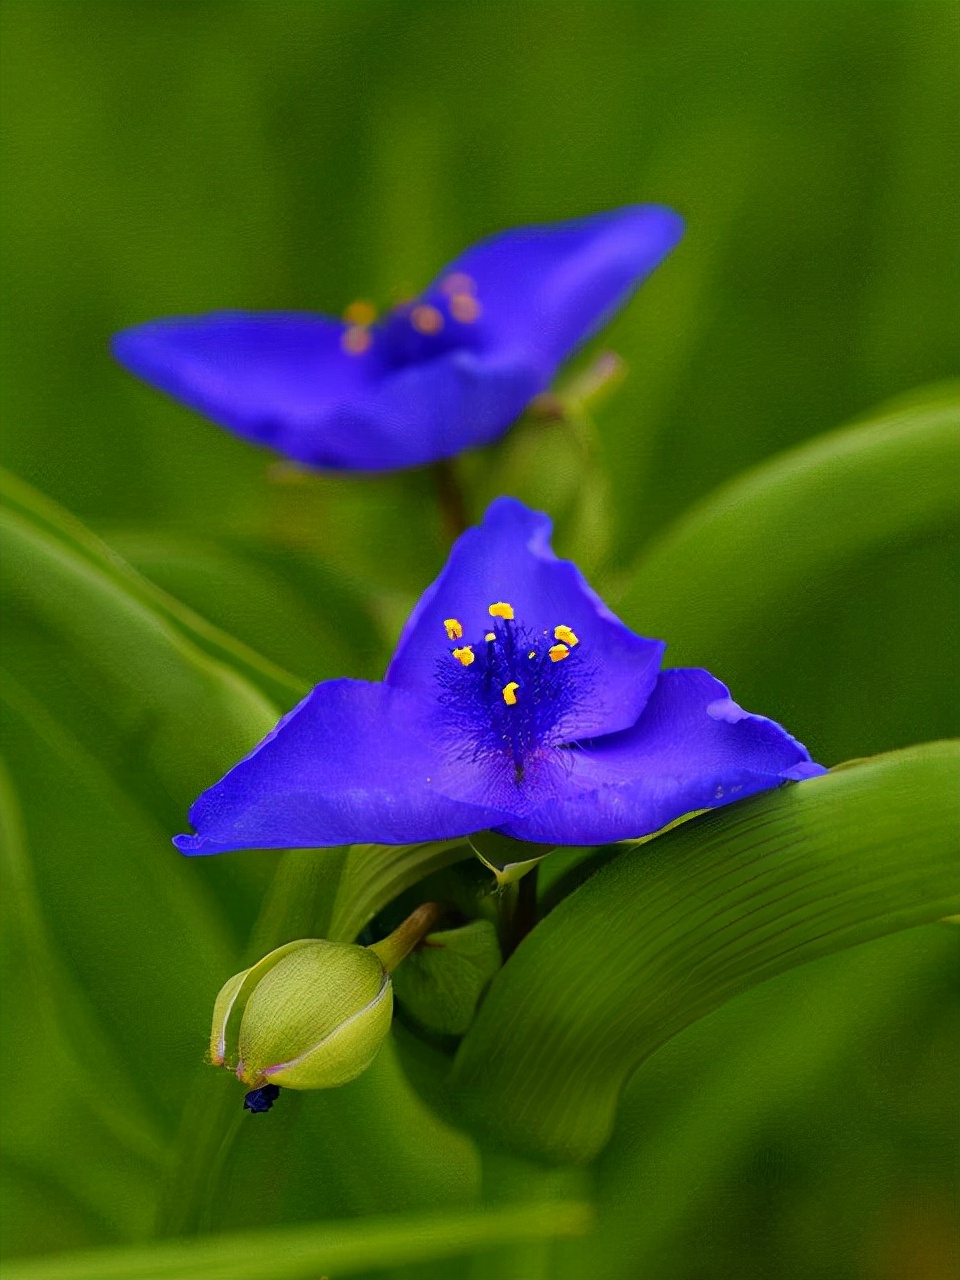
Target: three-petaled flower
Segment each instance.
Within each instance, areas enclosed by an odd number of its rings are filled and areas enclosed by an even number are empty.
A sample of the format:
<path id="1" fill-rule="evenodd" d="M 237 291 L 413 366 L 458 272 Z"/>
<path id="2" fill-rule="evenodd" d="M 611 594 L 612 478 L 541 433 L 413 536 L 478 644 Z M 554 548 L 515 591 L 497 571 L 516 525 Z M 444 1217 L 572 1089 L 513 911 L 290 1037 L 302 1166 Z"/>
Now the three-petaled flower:
<path id="1" fill-rule="evenodd" d="M 197 800 L 189 816 L 198 834 L 175 839 L 184 854 L 209 854 L 244 848 L 318 847 L 359 842 L 402 844 L 453 838 L 489 828 L 523 841 L 568 845 L 598 844 L 648 834 L 693 811 L 717 807 L 759 791 L 823 772 L 803 747 L 775 722 L 737 707 L 726 687 L 703 669 L 660 669 L 664 643 L 633 634 L 603 603 L 572 563 L 556 558 L 549 544 L 550 520 L 510 497 L 494 501 L 480 527 L 468 530 L 454 545 L 446 567 L 414 607 L 382 684 L 345 679 L 320 683 L 251 753 Z"/>
<path id="2" fill-rule="evenodd" d="M 152 321 L 123 331 L 113 339 L 113 353 L 125 368 L 240 436 L 268 446 L 306 466 L 354 470 L 392 470 L 431 462 L 498 438 L 551 382 L 560 364 L 615 311 L 676 244 L 682 233 L 682 219 L 666 208 L 639 205 L 568 222 L 510 230 L 475 244 L 444 269 L 421 296 L 378 319 L 370 303 L 352 303 L 342 321 L 315 314 L 224 312 Z"/>

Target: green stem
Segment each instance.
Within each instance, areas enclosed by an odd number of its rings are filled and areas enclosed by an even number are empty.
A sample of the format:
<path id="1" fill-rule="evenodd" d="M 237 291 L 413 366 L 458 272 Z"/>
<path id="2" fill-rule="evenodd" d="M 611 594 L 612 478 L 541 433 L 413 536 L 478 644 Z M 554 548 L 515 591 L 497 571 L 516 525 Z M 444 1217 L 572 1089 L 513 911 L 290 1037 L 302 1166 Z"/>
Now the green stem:
<path id="1" fill-rule="evenodd" d="M 504 947 L 504 956 L 505 960 L 513 953 L 537 922 L 537 887 L 539 866 L 535 865 L 518 881 L 516 897 Z"/>
<path id="2" fill-rule="evenodd" d="M 433 464 L 432 470 L 436 486 L 437 494 L 446 534 L 452 542 L 469 527 L 469 520 L 464 493 L 459 481 L 453 459 L 443 459 Z"/>
<path id="3" fill-rule="evenodd" d="M 429 902 L 420 905 L 385 939 L 369 947 L 380 959 L 388 973 L 392 972 L 400 963 L 431 931 L 442 915 L 445 909 L 441 904 Z"/>

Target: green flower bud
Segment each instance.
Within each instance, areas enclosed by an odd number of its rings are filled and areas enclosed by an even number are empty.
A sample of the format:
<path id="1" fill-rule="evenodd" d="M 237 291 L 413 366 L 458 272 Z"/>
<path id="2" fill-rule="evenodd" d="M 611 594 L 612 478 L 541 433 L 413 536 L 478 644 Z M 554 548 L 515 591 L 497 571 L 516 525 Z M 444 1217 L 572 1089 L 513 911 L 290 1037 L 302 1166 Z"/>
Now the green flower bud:
<path id="1" fill-rule="evenodd" d="M 290 951 L 266 972 L 247 999 L 239 1030 L 237 1076 L 252 1088 L 268 1083 L 296 1089 L 332 1088 L 353 1080 L 369 1066 L 390 1029 L 393 1000 L 391 980 L 378 956 L 362 947 L 317 940 Z"/>
<path id="2" fill-rule="evenodd" d="M 216 1065 L 229 1067 L 252 1091 L 271 1085 L 297 1089 L 333 1088 L 355 1079 L 370 1065 L 390 1029 L 394 1003 L 390 973 L 434 925 L 442 910 L 436 904 L 423 904 L 389 937 L 370 947 L 307 938 L 285 944 L 226 982 L 214 1003 L 209 1059 Z"/>

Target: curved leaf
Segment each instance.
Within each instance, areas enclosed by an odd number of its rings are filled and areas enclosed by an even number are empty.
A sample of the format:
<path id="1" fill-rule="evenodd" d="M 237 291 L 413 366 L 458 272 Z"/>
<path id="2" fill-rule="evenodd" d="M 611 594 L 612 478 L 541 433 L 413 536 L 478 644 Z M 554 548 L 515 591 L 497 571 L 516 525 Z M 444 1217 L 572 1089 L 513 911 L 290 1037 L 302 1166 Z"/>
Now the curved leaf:
<path id="1" fill-rule="evenodd" d="M 156 1179 L 166 1155 L 161 1131 L 130 1081 L 90 1007 L 86 993 L 56 951 L 43 920 L 33 880 L 19 803 L 5 767 L 0 761 L 0 865 L 3 873 L 2 920 L 3 1033 L 0 1044 L 3 1079 L 16 1083 L 16 1105 L 6 1108 L 0 1145 L 5 1176 L 15 1193 L 15 1208 L 7 1203 L 2 1219 L 3 1255 L 32 1250 L 39 1233 L 54 1248 L 72 1248 L 141 1237 L 150 1227 Z M 31 1187 L 59 1205 L 55 1218 L 39 1211 Z"/>
<path id="2" fill-rule="evenodd" d="M 306 692 L 308 686 L 210 622 L 137 572 L 111 548 L 72 515 L 18 477 L 0 468 L 0 498 L 7 509 L 18 515 L 35 529 L 41 530 L 77 556 L 87 560 L 94 569 L 110 578 L 123 592 L 170 622 L 204 652 L 242 673 L 284 709 Z"/>
<path id="3" fill-rule="evenodd" d="M 327 937 L 340 941 L 353 941 L 362 929 L 376 914 L 404 891 L 429 875 L 471 857 L 473 851 L 464 839 L 404 846 L 366 845 L 353 845 L 347 855 L 334 903 Z"/>
<path id="4" fill-rule="evenodd" d="M 871 420 L 824 435 L 731 481 L 682 517 L 643 552 L 615 607 L 638 632 L 667 639 L 669 665 L 705 666 L 731 685 L 740 703 L 782 721 L 826 763 L 960 732 L 958 674 L 952 658 L 960 631 L 956 526 L 960 504 L 957 484 L 960 407 L 954 386 L 929 389 L 877 413 Z"/>
<path id="5" fill-rule="evenodd" d="M 379 679 L 389 654 L 366 597 L 347 575 L 318 556 L 293 548 L 224 535 L 206 539 L 160 529 L 126 529 L 109 531 L 110 544 L 142 575 L 178 601 L 182 614 L 192 610 L 220 628 L 236 651 L 252 650 L 260 667 L 267 668 L 275 683 L 269 689 L 254 666 L 240 667 L 286 708 L 292 696 L 298 697 L 319 680 L 344 676 Z M 282 668 L 285 693 L 277 687 L 277 672 Z"/>
<path id="6" fill-rule="evenodd" d="M 257 687 L 232 667 L 199 645 L 191 622 L 177 617 L 173 602 L 155 601 L 152 588 L 118 561 L 76 522 L 21 484 L 6 478 L 0 520 L 3 555 L 3 602 L 6 618 L 3 664 L 18 686 L 98 764 L 160 830 L 156 855 L 167 854 L 166 837 L 182 827 L 190 801 L 274 726 L 278 713 Z M 235 911 L 248 929 L 256 895 L 268 879 L 272 863 L 241 854 L 192 875 L 197 885 L 216 886 L 222 910 Z M 28 811 L 34 811 L 29 778 L 16 777 Z M 13 745 L 8 756 L 16 776 L 18 751 Z"/>
<path id="7" fill-rule="evenodd" d="M 958 823 L 956 792 L 957 744 L 935 743 L 865 761 L 695 819 L 635 852 L 626 851 L 560 904 L 528 937 L 495 980 L 477 1020 L 462 1042 L 450 1084 L 463 1118 L 511 1149 L 556 1161 L 588 1161 L 602 1148 L 610 1134 L 620 1090 L 631 1073 L 665 1041 L 742 990 L 803 962 L 952 913 L 960 900 L 955 871 Z"/>
<path id="8" fill-rule="evenodd" d="M 935 925 L 901 932 L 786 973 L 745 993 L 662 1048 L 631 1080 L 621 1099 L 614 1135 L 595 1167 L 599 1230 L 592 1240 L 574 1247 L 559 1274 L 563 1279 L 634 1280 L 638 1276 L 683 1276 L 691 1242 L 711 1256 L 739 1257 L 735 1246 L 707 1245 L 720 1233 L 735 1234 L 737 1219 L 720 1209 L 735 1182 L 745 1199 L 765 1197 L 763 1185 L 743 1186 L 744 1174 L 770 1142 L 777 1142 L 781 1170 L 802 1159 L 796 1148 L 807 1149 L 821 1201 L 836 1162 L 855 1163 L 861 1193 L 869 1197 L 884 1173 L 884 1159 L 899 1164 L 906 1183 L 893 1182 L 909 1198 L 911 1163 L 924 1187 L 937 1186 L 955 1163 L 953 1144 L 957 1062 L 955 1002 L 956 940 Z M 932 1069 L 940 1111 L 912 1157 L 900 1150 L 889 1117 L 883 1125 L 884 1141 L 872 1150 L 862 1127 L 877 1133 L 877 1117 L 861 1091 L 871 1080 L 883 1096 L 882 1110 L 903 1116 L 919 1093 L 917 1075 Z M 856 1274 L 859 1239 L 853 1233 L 845 1256 L 836 1246 L 839 1273 Z"/>
<path id="9" fill-rule="evenodd" d="M 328 1270 L 342 1276 L 377 1267 L 392 1267 L 434 1259 L 464 1257 L 478 1250 L 539 1240 L 582 1235 L 593 1224 L 590 1206 L 580 1201 L 557 1201 L 548 1203 L 502 1206 L 421 1217 L 369 1218 L 359 1222 L 325 1223 L 296 1228 L 210 1237 L 9 1263 L 5 1269 L 6 1280 L 314 1280 Z"/>
<path id="10" fill-rule="evenodd" d="M 719 651 L 728 638 L 749 629 L 754 620 L 814 580 L 822 580 L 865 551 L 942 525 L 957 514 L 959 500 L 955 480 L 960 453 L 960 401 L 952 385 L 871 420 L 821 436 L 732 481 L 685 515 L 643 554 L 618 605 L 627 620 L 669 637 L 679 663 L 691 662 L 708 644 Z"/>

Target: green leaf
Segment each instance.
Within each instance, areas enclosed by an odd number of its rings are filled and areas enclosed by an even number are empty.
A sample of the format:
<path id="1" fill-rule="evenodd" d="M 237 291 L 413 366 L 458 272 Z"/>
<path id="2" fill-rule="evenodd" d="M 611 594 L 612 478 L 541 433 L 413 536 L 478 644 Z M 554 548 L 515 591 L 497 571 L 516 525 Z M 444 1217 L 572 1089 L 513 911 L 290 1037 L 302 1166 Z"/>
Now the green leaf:
<path id="1" fill-rule="evenodd" d="M 621 1088 L 632 1072 L 666 1040 L 748 987 L 808 960 L 952 913 L 960 900 L 954 868 L 957 842 L 956 743 L 934 743 L 847 766 L 820 778 L 770 792 L 693 820 L 637 851 L 626 851 L 567 898 L 528 937 L 494 981 L 477 1020 L 461 1043 L 450 1090 L 468 1124 L 516 1151 L 556 1161 L 585 1161 L 595 1156 L 609 1138 Z"/>
<path id="2" fill-rule="evenodd" d="M 723 644 L 815 581 L 822 581 L 871 548 L 939 527 L 957 515 L 956 467 L 960 456 L 960 409 L 956 388 L 950 385 L 868 422 L 824 435 L 737 478 L 685 515 L 643 554 L 618 607 L 628 620 L 665 633 L 678 651 L 677 662 L 687 662 L 709 645 L 709 653 L 722 652 Z"/>
<path id="3" fill-rule="evenodd" d="M 91 1007 L 101 1036 L 153 1110 L 154 1122 L 169 1128 L 179 1111 L 183 1089 L 207 1047 L 212 1000 L 223 979 L 238 968 L 238 958 L 223 913 L 191 863 L 175 854 L 165 832 L 28 692 L 7 676 L 0 687 L 7 761 L 22 801 L 22 840 L 45 936 Z M 56 1164 L 57 1148 L 44 1150 L 43 1160 Z"/>
<path id="4" fill-rule="evenodd" d="M 157 857 L 165 856 L 168 836 L 184 828 L 187 810 L 198 792 L 215 781 L 274 725 L 278 714 L 256 686 L 220 658 L 229 658 L 229 645 L 216 656 L 200 645 L 190 617 L 180 619 L 171 603 L 154 600 L 154 590 L 126 568 L 76 522 L 18 482 L 6 478 L 0 513 L 3 567 L 2 601 L 7 623 L 2 665 L 31 702 L 110 775 L 111 785 L 124 791 L 158 828 Z M 245 935 L 273 863 L 252 853 L 195 864 L 190 878 L 218 894 L 219 906 Z M 31 780 L 16 776 L 29 815 L 43 808 L 43 799 L 33 800 Z M 8 755 L 15 772 L 18 752 L 13 746 Z"/>
<path id="5" fill-rule="evenodd" d="M 85 559 L 96 572 L 109 578 L 122 592 L 166 620 L 204 652 L 243 674 L 284 708 L 307 691 L 307 685 L 238 640 L 135 571 L 124 559 L 68 512 L 11 473 L 0 468 L 0 500 L 8 511 L 17 515 L 35 530 L 43 532 L 74 556 Z M 152 568 L 153 562 L 144 547 L 142 537 L 132 543 Z M 176 566 L 176 557 L 171 546 L 165 546 L 168 572 Z M 190 546 L 195 565 L 198 558 L 198 547 Z"/>
<path id="6" fill-rule="evenodd" d="M 633 1078 L 623 1093 L 613 1138 L 594 1167 L 599 1229 L 591 1241 L 570 1245 L 562 1280 L 579 1280 L 585 1273 L 603 1280 L 688 1275 L 695 1256 L 743 1257 L 732 1241 L 725 1252 L 705 1239 L 736 1234 L 736 1217 L 724 1211 L 733 1184 L 747 1203 L 770 1196 L 763 1178 L 748 1187 L 749 1169 L 776 1145 L 779 1177 L 806 1160 L 814 1170 L 821 1204 L 828 1163 L 846 1159 L 857 1168 L 845 1193 L 870 1199 L 884 1185 L 884 1209 L 900 1186 L 911 1201 L 911 1193 L 882 1162 L 891 1160 L 909 1180 L 911 1164 L 920 1171 L 920 1186 L 948 1190 L 952 1168 L 957 1056 L 955 1003 L 956 939 L 931 926 L 901 932 L 781 975 L 745 993 L 662 1048 Z M 892 1127 L 878 1128 L 877 1107 L 902 1115 L 911 1151 L 898 1150 Z M 838 1249 L 838 1274 L 856 1274 L 862 1241 L 855 1235 Z M 931 1106 L 938 1109 L 932 1126 L 923 1126 L 924 1142 L 916 1142 L 910 1105 Z M 884 1098 L 867 1101 L 863 1091 L 871 1082 Z M 919 1086 L 918 1070 L 929 1073 L 925 1090 Z M 883 1131 L 882 1144 L 869 1139 Z"/>
<path id="7" fill-rule="evenodd" d="M 336 894 L 327 936 L 334 940 L 352 941 L 366 924 L 384 907 L 404 891 L 429 875 L 471 857 L 471 850 L 465 839 L 405 846 L 369 845 L 353 845 L 347 856 Z"/>
<path id="8" fill-rule="evenodd" d="M 155 593 L 75 521 L 18 482 L 6 479 L 1 514 L 6 625 L 2 683 L 4 752 L 10 775 L 5 804 L 11 899 L 5 960 L 15 992 L 3 1003 L 4 1043 L 15 1056 L 7 1078 L 28 1074 L 6 1132 L 8 1159 L 27 1210 L 45 1186 L 64 1205 L 65 1245 L 141 1235 L 152 1215 L 159 1176 L 188 1082 L 202 1060 L 215 989 L 239 966 L 239 950 L 275 861 L 255 855 L 188 862 L 171 849 L 170 834 L 183 826 L 189 802 L 273 726 L 277 713 L 258 688 L 234 668 L 232 644 Z M 34 1248 L 27 1211 L 10 1224 L 11 1247 Z M 237 665 L 258 668 L 255 654 Z"/>
<path id="9" fill-rule="evenodd" d="M 956 567 L 960 406 L 955 385 L 927 389 L 877 412 L 871 420 L 822 436 L 731 481 L 682 517 L 643 552 L 615 606 L 630 627 L 667 640 L 669 664 L 705 666 L 731 685 L 739 702 L 783 721 L 825 762 L 958 732 L 955 650 L 960 624 Z"/>
<path id="10" fill-rule="evenodd" d="M 142 1236 L 150 1228 L 156 1179 L 166 1155 L 162 1132 L 123 1068 L 74 973 L 57 952 L 44 923 L 31 870 L 20 806 L 5 767 L 0 766 L 0 858 L 3 872 L 2 919 L 3 1035 L 0 1039 L 0 1071 L 16 1093 L 15 1104 L 6 1108 L 2 1133 L 2 1155 L 5 1177 L 15 1196 L 2 1215 L 3 1255 L 33 1250 L 41 1237 L 49 1248 L 73 1248 Z M 57 1213 L 52 1221 L 44 1201 L 57 1203 Z"/>
<path id="11" fill-rule="evenodd" d="M 430 933 L 394 972 L 393 979 L 396 998 L 417 1021 L 429 1030 L 445 1035 L 463 1035 L 472 1021 L 479 1001 L 486 987 L 502 963 L 496 927 L 487 920 L 475 920 L 462 927 Z"/>
<path id="12" fill-rule="evenodd" d="M 160 530 L 110 531 L 110 543 L 144 576 L 204 618 L 219 626 L 237 650 L 241 639 L 274 668 L 288 673 L 283 706 L 321 680 L 345 676 L 380 679 L 388 652 L 367 601 L 348 576 L 313 553 L 233 537 L 201 538 Z M 261 686 L 279 700 L 278 691 Z"/>
<path id="13" fill-rule="evenodd" d="M 579 1201 L 559 1201 L 416 1217 L 368 1218 L 360 1222 L 326 1223 L 295 1228 L 158 1243 L 152 1245 L 6 1263 L 6 1280 L 315 1280 L 326 1271 L 342 1276 L 374 1268 L 461 1257 L 489 1248 L 579 1235 L 589 1230 L 593 1220 L 589 1205 Z"/>

